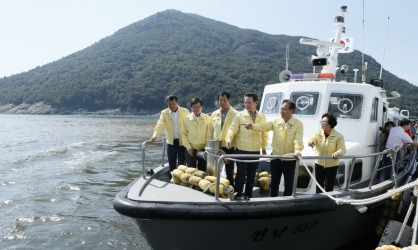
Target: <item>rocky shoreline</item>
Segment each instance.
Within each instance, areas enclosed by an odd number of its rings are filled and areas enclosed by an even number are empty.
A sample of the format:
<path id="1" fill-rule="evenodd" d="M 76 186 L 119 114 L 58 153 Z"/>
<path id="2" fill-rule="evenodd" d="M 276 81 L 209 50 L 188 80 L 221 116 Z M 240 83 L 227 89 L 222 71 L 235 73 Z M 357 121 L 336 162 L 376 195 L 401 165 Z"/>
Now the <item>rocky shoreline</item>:
<path id="1" fill-rule="evenodd" d="M 122 111 L 119 109 L 113 109 L 94 111 L 90 111 L 87 109 L 82 108 L 80 109 L 59 108 L 55 108 L 42 102 L 34 104 L 29 104 L 25 103 L 17 105 L 9 104 L 0 106 L 0 114 L 17 114 L 40 115 L 158 115 L 161 110 L 154 109 L 150 110 L 147 109 Z"/>
<path id="2" fill-rule="evenodd" d="M 118 109 L 111 109 L 95 111 L 90 111 L 84 108 L 79 109 L 61 108 L 55 108 L 42 102 L 34 104 L 29 104 L 25 103 L 17 105 L 11 104 L 0 106 L 0 114 L 16 114 L 39 115 L 159 115 L 162 109 L 142 109 L 138 110 L 134 109 L 129 109 L 125 111 Z M 204 113 L 210 113 L 214 111 L 214 108 L 204 108 Z M 243 109 L 242 105 L 237 105 L 236 109 L 241 110 Z"/>

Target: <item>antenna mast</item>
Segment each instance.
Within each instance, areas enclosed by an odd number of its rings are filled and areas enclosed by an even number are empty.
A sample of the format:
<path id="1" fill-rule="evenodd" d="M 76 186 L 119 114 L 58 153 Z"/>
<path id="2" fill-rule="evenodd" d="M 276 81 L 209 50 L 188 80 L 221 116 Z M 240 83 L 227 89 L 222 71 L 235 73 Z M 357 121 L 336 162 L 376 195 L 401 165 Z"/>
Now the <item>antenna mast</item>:
<path id="1" fill-rule="evenodd" d="M 386 31 L 384 45 L 383 53 L 382 58 L 381 68 L 380 71 L 380 75 L 379 79 L 382 79 L 382 73 L 384 61 L 385 52 L 387 39 L 389 25 L 390 17 L 388 14 L 388 17 Z"/>
<path id="2" fill-rule="evenodd" d="M 286 70 L 288 70 L 288 66 L 289 56 L 289 44 L 287 44 L 286 47 Z"/>

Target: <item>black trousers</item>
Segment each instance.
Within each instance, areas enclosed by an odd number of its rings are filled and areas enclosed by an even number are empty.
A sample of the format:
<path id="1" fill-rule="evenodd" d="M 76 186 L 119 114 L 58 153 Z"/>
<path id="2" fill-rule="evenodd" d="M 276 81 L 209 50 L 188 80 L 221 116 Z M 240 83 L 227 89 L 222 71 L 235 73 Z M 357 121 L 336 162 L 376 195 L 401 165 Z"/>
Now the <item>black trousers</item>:
<path id="1" fill-rule="evenodd" d="M 196 153 L 199 151 L 195 149 L 193 149 L 193 156 L 190 156 L 187 150 L 187 148 L 185 154 L 186 156 L 186 162 L 188 167 L 192 167 L 196 168 L 196 164 L 198 170 L 205 171 L 206 173 L 206 162 L 204 159 L 198 158 L 196 157 Z M 197 160 L 197 165 L 196 163 Z"/>
<path id="2" fill-rule="evenodd" d="M 173 144 L 174 145 L 168 144 L 167 145 L 167 156 L 169 164 L 170 172 L 177 168 L 178 165 L 183 165 L 185 162 L 185 151 L 186 153 L 185 147 L 179 145 L 179 139 L 174 139 Z"/>
<path id="3" fill-rule="evenodd" d="M 332 167 L 328 167 L 324 168 L 323 166 L 316 163 L 315 164 L 315 177 L 318 182 L 325 190 L 327 192 L 333 191 L 338 168 L 338 166 Z M 322 193 L 322 192 L 317 185 L 316 189 L 316 193 Z"/>
<path id="4" fill-rule="evenodd" d="M 283 196 L 291 196 L 293 191 L 293 184 L 295 172 L 296 164 L 296 160 L 284 161 L 279 159 L 275 159 L 270 161 L 271 175 L 271 184 L 270 197 L 277 197 L 281 180 L 282 173 L 284 177 L 284 191 Z"/>
<path id="5" fill-rule="evenodd" d="M 237 192 L 239 197 L 240 196 L 241 196 L 244 190 L 244 183 L 245 185 L 245 195 L 249 197 L 252 197 L 252 191 L 253 191 L 255 175 L 259 164 L 259 162 L 238 162 L 237 160 L 237 172 L 235 182 L 235 192 Z M 236 150 L 236 154 L 251 154 L 258 155 L 261 153 L 258 151 L 245 151 L 237 149 Z M 260 158 L 240 158 L 240 160 L 257 160 Z"/>
<path id="6" fill-rule="evenodd" d="M 233 174 L 234 168 L 234 161 L 227 161 L 229 162 L 225 164 L 225 170 L 227 178 L 232 186 L 235 187 L 234 184 Z M 228 149 L 225 147 L 220 148 L 227 154 L 234 154 L 235 152 L 235 148 Z"/>

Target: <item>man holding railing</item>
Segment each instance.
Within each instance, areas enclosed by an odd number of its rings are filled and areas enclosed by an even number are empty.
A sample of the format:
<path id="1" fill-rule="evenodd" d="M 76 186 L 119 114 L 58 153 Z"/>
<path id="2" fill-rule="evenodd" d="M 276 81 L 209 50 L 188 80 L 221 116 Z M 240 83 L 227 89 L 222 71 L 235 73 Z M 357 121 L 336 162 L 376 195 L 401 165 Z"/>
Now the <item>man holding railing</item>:
<path id="1" fill-rule="evenodd" d="M 279 155 L 292 154 L 296 157 L 301 157 L 301 152 L 304 148 L 303 143 L 303 123 L 292 116 L 296 107 L 292 101 L 288 100 L 283 100 L 280 110 L 281 117 L 262 125 L 252 124 L 246 124 L 245 128 L 265 132 L 273 130 L 273 137 L 271 147 L 272 145 L 274 155 Z M 293 183 L 297 161 L 294 159 L 275 159 L 270 161 L 271 171 L 271 182 L 270 197 L 277 197 L 282 174 L 284 177 L 284 191 L 283 196 L 291 196 L 293 189 Z"/>
<path id="2" fill-rule="evenodd" d="M 203 103 L 201 98 L 196 97 L 190 100 L 190 106 L 192 113 L 187 116 L 183 118 L 183 122 L 180 130 L 180 134 L 183 144 L 186 149 L 186 161 L 188 167 L 196 167 L 196 160 L 197 162 L 197 167 L 199 170 L 206 171 L 206 161 L 203 159 L 197 157 L 197 152 L 204 150 L 207 142 L 207 129 L 209 125 L 210 121 L 210 117 L 206 114 L 202 113 Z"/>
<path id="3" fill-rule="evenodd" d="M 418 142 L 414 142 L 411 138 L 405 131 L 409 129 L 410 129 L 410 120 L 405 118 L 405 119 L 401 119 L 400 126 L 392 128 L 390 131 L 388 139 L 386 145 L 386 149 L 390 149 L 394 147 L 396 145 L 398 145 L 402 147 L 405 143 L 410 144 L 414 146 L 418 146 Z M 392 168 L 386 166 L 391 166 L 392 164 L 392 159 L 385 154 L 384 158 L 383 159 L 384 164 L 387 168 L 385 170 L 385 179 L 390 179 L 391 177 Z M 396 155 L 396 159 L 395 162 L 397 162 L 400 158 L 400 151 L 398 151 Z M 396 167 L 395 170 L 399 170 Z M 379 180 L 382 181 L 384 180 Z"/>
<path id="4" fill-rule="evenodd" d="M 155 127 L 153 135 L 150 140 L 154 142 L 161 134 L 165 129 L 167 140 L 167 156 L 169 164 L 170 172 L 177 168 L 177 160 L 179 165 L 185 164 L 185 148 L 182 143 L 179 131 L 182 124 L 183 118 L 189 115 L 189 111 L 185 108 L 178 106 L 178 97 L 174 95 L 170 95 L 166 97 L 168 108 L 163 110 L 157 123 Z"/>
<path id="5" fill-rule="evenodd" d="M 238 112 L 232 107 L 230 105 L 231 98 L 230 93 L 224 91 L 218 94 L 218 100 L 220 108 L 212 113 L 208 130 L 207 139 L 209 140 L 213 139 L 217 140 L 221 140 L 221 149 L 227 154 L 234 154 L 235 150 L 233 141 L 230 149 L 226 148 L 226 143 L 225 138 L 233 119 Z M 230 185 L 234 186 L 233 172 L 234 170 L 234 161 L 228 161 L 225 165 L 225 171 L 227 178 L 230 182 Z"/>

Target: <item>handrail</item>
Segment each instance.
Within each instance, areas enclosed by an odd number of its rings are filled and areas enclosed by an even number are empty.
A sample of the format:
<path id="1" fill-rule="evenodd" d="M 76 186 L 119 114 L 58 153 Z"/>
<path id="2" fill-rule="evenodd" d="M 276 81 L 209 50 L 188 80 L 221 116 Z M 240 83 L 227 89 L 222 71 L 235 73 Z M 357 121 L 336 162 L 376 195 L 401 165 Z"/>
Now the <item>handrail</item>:
<path id="1" fill-rule="evenodd" d="M 142 157 L 143 173 L 143 177 L 145 180 L 146 172 L 145 157 L 145 153 L 146 145 L 151 143 L 155 143 L 153 142 L 155 141 L 149 140 L 142 143 Z M 161 138 L 163 139 L 163 146 L 162 163 L 162 168 L 164 165 L 165 154 L 166 144 L 166 140 L 165 138 Z"/>
<path id="2" fill-rule="evenodd" d="M 217 181 L 215 182 L 220 183 L 220 171 L 222 167 L 222 163 L 225 159 L 229 159 L 234 158 L 236 159 L 249 158 L 277 159 L 275 158 L 288 159 L 294 159 L 296 160 L 295 156 L 291 155 L 265 155 L 243 154 L 227 154 L 220 156 L 217 162 L 216 167 L 216 171 L 217 175 L 216 177 Z M 352 159 L 351 163 L 349 167 L 349 174 L 346 187 L 346 190 L 348 190 L 351 182 L 351 178 L 354 170 L 354 165 L 357 158 L 365 158 L 377 156 L 382 156 L 389 151 L 385 150 L 384 151 L 365 155 L 346 155 L 337 157 L 340 159 Z M 330 156 L 305 156 L 301 159 L 334 159 Z M 296 192 L 297 181 L 298 175 L 298 168 L 296 168 L 295 173 L 292 194 L 293 197 Z M 215 200 L 219 201 L 219 185 L 216 185 L 215 194 Z M 374 179 L 374 176 L 370 177 Z M 378 166 L 378 164 L 374 167 Z"/>
<path id="3" fill-rule="evenodd" d="M 152 143 L 154 142 L 151 140 L 143 142 L 142 147 L 142 156 L 143 172 L 143 177 L 145 180 L 146 172 L 145 157 L 145 149 L 147 144 Z"/>

